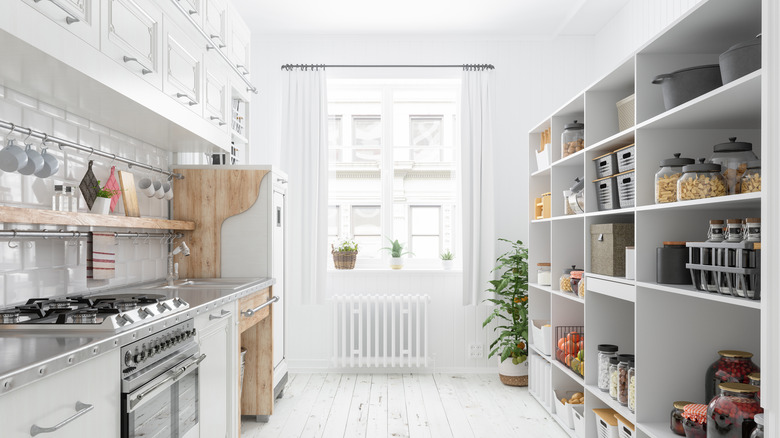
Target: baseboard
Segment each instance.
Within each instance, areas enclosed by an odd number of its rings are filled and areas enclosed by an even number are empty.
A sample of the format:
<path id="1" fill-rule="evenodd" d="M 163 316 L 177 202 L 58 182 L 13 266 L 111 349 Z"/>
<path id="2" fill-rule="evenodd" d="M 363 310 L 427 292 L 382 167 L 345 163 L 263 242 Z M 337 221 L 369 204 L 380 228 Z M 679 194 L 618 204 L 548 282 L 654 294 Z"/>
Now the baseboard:
<path id="1" fill-rule="evenodd" d="M 332 373 L 355 374 L 405 374 L 409 373 L 420 374 L 498 374 L 498 370 L 497 366 L 483 367 L 334 367 L 330 361 L 326 360 L 293 360 L 287 359 L 288 369 L 290 373 Z"/>

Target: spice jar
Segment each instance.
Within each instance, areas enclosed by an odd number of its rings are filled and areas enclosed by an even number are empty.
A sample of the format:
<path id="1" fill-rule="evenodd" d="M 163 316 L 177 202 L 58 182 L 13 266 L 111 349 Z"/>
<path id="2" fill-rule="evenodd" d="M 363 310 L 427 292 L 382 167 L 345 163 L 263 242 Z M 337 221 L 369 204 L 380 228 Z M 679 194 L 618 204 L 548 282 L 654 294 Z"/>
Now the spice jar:
<path id="1" fill-rule="evenodd" d="M 743 219 L 728 219 L 726 222 L 725 240 L 732 243 L 741 242 L 743 238 Z"/>
<path id="2" fill-rule="evenodd" d="M 761 218 L 746 218 L 745 221 L 745 226 L 743 232 L 743 241 L 748 242 L 761 242 Z"/>
<path id="3" fill-rule="evenodd" d="M 748 163 L 759 159 L 752 150 L 752 144 L 745 142 L 737 142 L 735 137 L 731 137 L 727 143 L 718 144 L 714 146 L 714 153 L 711 160 L 713 163 L 721 165 L 723 175 L 728 188 L 728 194 L 737 194 L 741 193 L 741 180 L 743 175 L 747 169 Z"/>
<path id="4" fill-rule="evenodd" d="M 576 265 L 572 265 L 570 269 L 564 269 L 564 273 L 560 278 L 559 284 L 561 292 L 572 292 L 571 283 L 571 271 L 577 270 Z"/>
<path id="5" fill-rule="evenodd" d="M 692 403 L 685 406 L 683 412 L 685 436 L 689 438 L 707 438 L 707 425 L 708 421 L 706 404 L 694 404 Z"/>
<path id="6" fill-rule="evenodd" d="M 756 427 L 751 434 L 750 438 L 765 438 L 764 429 L 764 418 L 763 414 L 756 414 L 754 417 L 754 422 L 756 423 Z"/>
<path id="7" fill-rule="evenodd" d="M 537 263 L 537 283 L 541 286 L 551 286 L 551 263 Z"/>
<path id="8" fill-rule="evenodd" d="M 571 290 L 574 293 L 579 295 L 579 286 L 582 281 L 584 272 L 583 270 L 572 270 L 570 274 L 570 278 Z M 581 295 L 584 296 L 584 293 Z"/>
<path id="9" fill-rule="evenodd" d="M 634 413 L 636 412 L 636 370 L 635 361 L 631 360 L 629 363 L 628 378 L 628 407 L 631 412 Z"/>
<path id="10" fill-rule="evenodd" d="M 712 438 L 720 437 L 733 438 L 745 438 L 755 427 L 754 415 L 764 412 L 755 396 L 758 389 L 754 386 L 742 383 L 721 383 L 719 387 L 720 393 L 710 403 L 707 410 L 707 437 Z"/>
<path id="11" fill-rule="evenodd" d="M 670 429 L 676 434 L 681 436 L 685 436 L 684 423 L 683 413 L 685 405 L 692 404 L 688 401 L 675 401 L 673 404 L 673 408 L 670 414 Z"/>
<path id="12" fill-rule="evenodd" d="M 748 377 L 748 383 L 759 388 L 759 390 L 756 395 L 756 397 L 759 401 L 759 403 L 761 398 L 760 383 L 760 377 L 761 373 L 756 372 L 758 373 L 751 373 Z"/>
<path id="13" fill-rule="evenodd" d="M 746 193 L 761 192 L 761 162 L 758 160 L 753 160 L 748 163 L 746 170 L 742 177 L 741 184 L 741 193 Z"/>
<path id="14" fill-rule="evenodd" d="M 599 389 L 606 392 L 609 391 L 610 379 L 609 369 L 610 363 L 610 359 L 617 357 L 618 346 L 611 344 L 601 344 L 597 346 L 598 354 L 598 380 L 597 385 Z"/>
<path id="15" fill-rule="evenodd" d="M 576 119 L 572 123 L 564 125 L 564 129 L 561 135 L 561 157 L 564 158 L 577 152 L 584 149 L 584 124 L 578 123 Z"/>
<path id="16" fill-rule="evenodd" d="M 722 350 L 718 352 L 720 357 L 707 369 L 706 377 L 705 395 L 707 401 L 711 401 L 713 397 L 717 394 L 718 385 L 722 383 L 748 383 L 748 375 L 755 372 L 759 372 L 760 368 L 751 361 L 753 354 L 748 352 L 731 350 Z"/>
<path id="17" fill-rule="evenodd" d="M 615 400 L 617 400 L 618 392 L 618 367 L 619 361 L 618 357 L 610 358 L 609 377 L 610 375 L 609 393 L 611 397 Z"/>
<path id="18" fill-rule="evenodd" d="M 682 174 L 682 169 L 684 165 L 695 164 L 695 160 L 690 158 L 680 158 L 681 153 L 675 153 L 673 158 L 666 159 L 660 161 L 660 169 L 655 175 L 655 200 L 656 204 L 673 202 L 677 201 L 677 183 Z"/>
<path id="19" fill-rule="evenodd" d="M 617 400 L 622 406 L 627 406 L 628 402 L 628 375 L 629 363 L 634 359 L 634 355 L 622 354 L 618 356 L 619 363 L 617 369 L 618 375 Z"/>
<path id="20" fill-rule="evenodd" d="M 705 163 L 703 157 L 698 164 L 691 164 L 683 167 L 683 174 L 678 181 L 677 196 L 677 201 L 709 198 L 723 196 L 728 193 L 728 188 L 721 172 L 721 165 L 713 163 Z"/>
<path id="21" fill-rule="evenodd" d="M 725 240 L 724 231 L 724 221 L 717 219 L 715 220 L 710 220 L 709 222 L 708 237 L 707 242 L 722 242 Z"/>

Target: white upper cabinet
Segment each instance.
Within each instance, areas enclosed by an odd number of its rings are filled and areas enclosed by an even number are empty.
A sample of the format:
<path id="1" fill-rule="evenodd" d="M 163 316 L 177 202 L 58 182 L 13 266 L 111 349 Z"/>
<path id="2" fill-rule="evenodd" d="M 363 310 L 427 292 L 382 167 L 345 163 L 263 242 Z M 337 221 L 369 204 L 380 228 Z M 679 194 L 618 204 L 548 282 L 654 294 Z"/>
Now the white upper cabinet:
<path id="1" fill-rule="evenodd" d="M 204 71 L 204 111 L 203 115 L 205 119 L 210 121 L 224 131 L 227 132 L 229 94 L 227 78 L 227 71 L 222 60 L 215 57 L 207 56 Z"/>
<path id="2" fill-rule="evenodd" d="M 229 35 L 227 53 L 230 60 L 238 69 L 243 74 L 249 79 L 250 57 L 250 33 L 249 29 L 235 9 L 230 7 Z"/>
<path id="3" fill-rule="evenodd" d="M 224 50 L 227 43 L 227 13 L 228 5 L 227 0 L 204 0 L 203 5 L 203 29 L 218 46 Z"/>
<path id="4" fill-rule="evenodd" d="M 95 48 L 99 48 L 99 32 L 98 28 L 100 4 L 98 0 L 24 0 L 24 2 L 32 6 L 44 15 L 83 40 Z"/>
<path id="5" fill-rule="evenodd" d="M 202 97 L 201 83 L 203 55 L 200 44 L 196 43 L 179 28 L 169 21 L 165 26 L 164 75 L 163 91 L 180 103 L 200 114 Z"/>
<path id="6" fill-rule="evenodd" d="M 125 65 L 128 70 L 142 77 L 159 88 L 160 84 L 160 54 L 162 26 L 162 13 L 149 2 L 141 0 L 107 0 L 104 5 L 101 23 L 101 42 L 102 52 L 121 64 Z"/>

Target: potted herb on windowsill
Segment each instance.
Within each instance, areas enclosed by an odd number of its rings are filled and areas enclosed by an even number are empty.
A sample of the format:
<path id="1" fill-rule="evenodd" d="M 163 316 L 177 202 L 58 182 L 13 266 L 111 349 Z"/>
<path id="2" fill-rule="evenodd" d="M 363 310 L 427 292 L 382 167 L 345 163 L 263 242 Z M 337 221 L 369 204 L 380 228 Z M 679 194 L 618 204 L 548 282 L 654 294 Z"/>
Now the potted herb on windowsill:
<path id="1" fill-rule="evenodd" d="M 484 300 L 492 303 L 496 306 L 483 323 L 483 328 L 496 319 L 500 322 L 492 331 L 498 332 L 498 337 L 490 346 L 489 358 L 499 353 L 499 376 L 503 384 L 514 386 L 527 386 L 528 378 L 528 251 L 519 240 L 515 242 L 504 239 L 498 240 L 512 244 L 511 249 L 497 258 L 497 263 L 492 272 L 500 272 L 500 278 L 490 281 L 492 288 L 488 289 L 495 297 Z"/>
<path id="2" fill-rule="evenodd" d="M 391 242 L 391 246 L 382 248 L 382 250 L 386 250 L 390 252 L 391 258 L 390 267 L 395 270 L 402 269 L 404 264 L 402 256 L 407 254 L 412 255 L 414 254 L 409 251 L 404 251 L 404 245 L 397 240 L 391 240 L 390 238 L 386 238 Z"/>
<path id="3" fill-rule="evenodd" d="M 454 262 L 454 256 L 448 249 L 447 251 L 441 254 L 440 253 L 440 257 L 442 262 L 442 268 L 445 270 L 451 270 L 453 266 Z"/>
<path id="4" fill-rule="evenodd" d="M 358 245 L 353 239 L 345 239 L 338 242 L 336 246 L 332 245 L 332 253 L 334 264 L 336 269 L 354 269 L 358 252 Z"/>
<path id="5" fill-rule="evenodd" d="M 92 213 L 108 215 L 110 211 L 111 202 L 111 198 L 121 191 L 115 190 L 111 190 L 103 188 L 100 188 L 100 181 L 98 181 L 97 191 L 96 196 L 97 196 L 92 206 L 91 211 Z"/>

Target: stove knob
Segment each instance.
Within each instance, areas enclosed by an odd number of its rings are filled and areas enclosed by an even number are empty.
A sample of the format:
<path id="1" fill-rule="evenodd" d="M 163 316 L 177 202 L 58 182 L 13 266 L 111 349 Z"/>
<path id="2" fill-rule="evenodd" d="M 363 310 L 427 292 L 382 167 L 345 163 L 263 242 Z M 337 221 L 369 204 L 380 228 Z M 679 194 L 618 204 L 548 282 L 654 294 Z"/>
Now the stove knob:
<path id="1" fill-rule="evenodd" d="M 128 350 L 125 354 L 125 356 L 124 361 L 126 366 L 130 367 L 135 364 L 132 353 L 129 351 Z"/>
<path id="2" fill-rule="evenodd" d="M 135 363 L 137 364 L 141 362 L 142 360 L 141 354 L 139 353 L 140 354 L 135 354 L 133 358 L 134 362 Z"/>

